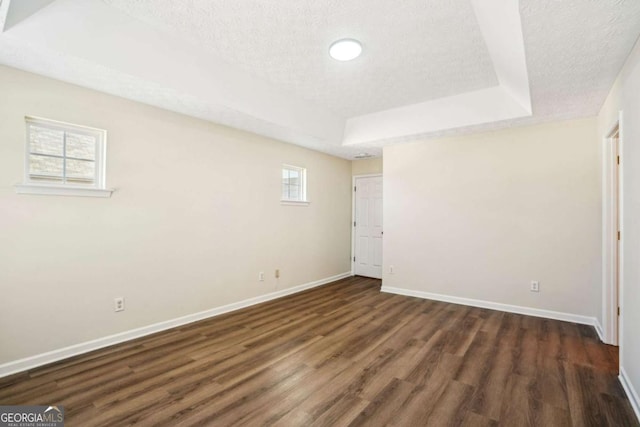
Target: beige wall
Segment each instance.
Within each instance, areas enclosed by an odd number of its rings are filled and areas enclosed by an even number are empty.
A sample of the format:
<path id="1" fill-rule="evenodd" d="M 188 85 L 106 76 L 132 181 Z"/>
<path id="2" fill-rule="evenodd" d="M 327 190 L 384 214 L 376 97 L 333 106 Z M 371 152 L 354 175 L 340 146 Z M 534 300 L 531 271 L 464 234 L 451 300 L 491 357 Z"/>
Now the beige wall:
<path id="1" fill-rule="evenodd" d="M 5 67 L 0 67 L 0 292 L 4 304 L 0 314 L 0 364 L 17 359 L 250 298 L 350 271 L 351 162 L 338 158 Z M 31 115 L 106 129 L 108 133 L 107 186 L 118 189 L 110 199 L 49 196 L 16 195 L 13 185 L 22 181 L 24 154 L 24 115 Z M 308 170 L 310 207 L 280 206 L 281 163 L 305 166 Z M 126 311 L 114 314 L 113 297 L 125 296 Z M 259 270 L 267 274 L 264 282 L 257 281 Z M 279 267 L 282 277 L 277 281 L 272 274 Z"/>
<path id="2" fill-rule="evenodd" d="M 383 172 L 383 163 L 382 158 L 374 158 L 370 159 L 356 160 L 352 161 L 352 175 L 379 174 Z"/>
<path id="3" fill-rule="evenodd" d="M 640 265 L 640 220 L 640 158 L 640 41 L 636 45 L 614 85 L 599 115 L 598 137 L 604 139 L 617 119 L 619 110 L 623 112 L 623 121 L 621 125 L 622 147 L 621 155 L 623 192 L 622 197 L 622 215 L 623 219 L 622 236 L 622 253 L 623 259 L 622 278 L 623 284 L 621 304 L 622 308 L 620 320 L 621 327 L 620 340 L 620 348 L 621 368 L 636 393 L 640 393 Z M 640 403 L 636 399 L 636 405 Z M 640 409 L 636 406 L 636 412 Z"/>
<path id="4" fill-rule="evenodd" d="M 595 118 L 387 147 L 384 151 L 384 208 L 385 228 L 383 285 L 411 290 L 527 307 L 592 317 L 599 313 L 600 301 L 601 260 L 600 255 L 601 203 L 598 168 L 598 144 Z M 532 293 L 529 288 L 532 280 L 540 281 L 540 293 Z M 394 274 L 389 274 L 390 265 L 394 265 Z"/>

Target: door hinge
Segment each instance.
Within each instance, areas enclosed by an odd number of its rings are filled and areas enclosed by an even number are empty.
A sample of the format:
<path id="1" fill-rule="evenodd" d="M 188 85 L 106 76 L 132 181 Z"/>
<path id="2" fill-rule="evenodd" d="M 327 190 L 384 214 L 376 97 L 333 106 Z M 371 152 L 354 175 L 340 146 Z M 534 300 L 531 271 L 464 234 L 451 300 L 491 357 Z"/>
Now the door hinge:
<path id="1" fill-rule="evenodd" d="M 353 226 L 356 227 L 356 221 L 354 221 Z"/>
<path id="2" fill-rule="evenodd" d="M 356 257 L 354 255 L 353 259 L 354 263 L 356 261 Z"/>
<path id="3" fill-rule="evenodd" d="M 617 315 L 620 316 L 620 307 L 618 307 L 617 310 Z"/>
<path id="4" fill-rule="evenodd" d="M 617 240 L 620 241 L 621 239 L 621 233 L 619 230 L 617 233 Z"/>
<path id="5" fill-rule="evenodd" d="M 354 192 L 358 191 L 357 190 L 357 188 L 355 185 L 354 187 Z"/>
<path id="6" fill-rule="evenodd" d="M 619 166 L 620 162 L 620 156 L 617 156 L 617 163 Z"/>

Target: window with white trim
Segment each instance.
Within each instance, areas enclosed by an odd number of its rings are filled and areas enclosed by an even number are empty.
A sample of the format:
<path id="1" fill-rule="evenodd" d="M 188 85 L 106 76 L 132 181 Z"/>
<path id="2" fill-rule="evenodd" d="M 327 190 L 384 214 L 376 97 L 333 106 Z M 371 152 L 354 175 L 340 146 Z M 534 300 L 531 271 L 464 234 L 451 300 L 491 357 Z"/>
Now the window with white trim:
<path id="1" fill-rule="evenodd" d="M 281 200 L 285 202 L 307 203 L 306 178 L 306 168 L 288 165 L 283 165 L 282 170 L 282 195 Z"/>
<path id="2" fill-rule="evenodd" d="M 90 194 L 92 190 L 101 191 L 105 190 L 106 131 L 88 127 L 39 118 L 25 117 L 27 142 L 26 143 L 24 184 L 17 187 L 17 191 L 21 193 L 75 195 L 92 195 L 109 196 L 105 194 Z"/>

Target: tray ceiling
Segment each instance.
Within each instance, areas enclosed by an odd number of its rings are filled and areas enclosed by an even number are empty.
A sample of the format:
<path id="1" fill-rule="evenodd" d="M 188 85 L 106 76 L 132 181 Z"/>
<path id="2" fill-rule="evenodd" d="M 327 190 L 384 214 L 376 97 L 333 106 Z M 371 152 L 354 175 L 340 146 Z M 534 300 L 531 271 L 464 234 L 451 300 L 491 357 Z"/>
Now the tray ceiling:
<path id="1" fill-rule="evenodd" d="M 0 11 L 0 63 L 347 158 L 364 151 L 379 155 L 383 145 L 443 135 L 596 115 L 640 32 L 640 2 L 633 0 L 520 0 L 443 0 L 392 2 L 377 0 L 281 0 L 277 1 L 183 0 L 1 0 Z M 350 36 L 363 42 L 363 55 L 348 63 L 336 62 L 326 54 L 331 41 Z"/>

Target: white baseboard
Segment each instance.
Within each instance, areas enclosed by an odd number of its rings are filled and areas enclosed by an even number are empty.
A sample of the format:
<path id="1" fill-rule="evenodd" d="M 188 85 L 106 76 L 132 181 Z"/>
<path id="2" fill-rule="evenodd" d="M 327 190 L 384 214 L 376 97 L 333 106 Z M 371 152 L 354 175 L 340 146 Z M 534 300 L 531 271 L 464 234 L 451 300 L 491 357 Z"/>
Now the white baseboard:
<path id="1" fill-rule="evenodd" d="M 625 391 L 633 409 L 638 420 L 640 423 L 640 399 L 638 394 L 632 384 L 624 368 L 621 365 L 620 369 L 619 380 Z"/>
<path id="2" fill-rule="evenodd" d="M 452 296 L 412 290 L 392 287 L 382 286 L 381 291 L 384 292 L 433 300 L 488 309 L 552 319 L 594 326 L 597 322 L 596 318 L 592 317 L 566 313 L 513 305 L 499 303 L 487 301 Z"/>
<path id="3" fill-rule="evenodd" d="M 350 271 L 341 274 L 259 296 L 223 306 L 165 321 L 74 345 L 21 359 L 0 365 L 0 378 L 64 359 L 106 347 L 166 330 L 251 306 L 316 287 L 351 276 Z"/>
<path id="4" fill-rule="evenodd" d="M 605 343 L 606 344 L 610 344 L 606 342 L 604 338 L 604 334 L 603 329 L 598 319 L 597 318 L 593 319 L 595 320 L 594 325 L 593 325 L 596 331 L 601 342 Z"/>

